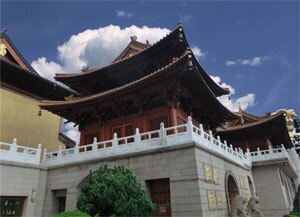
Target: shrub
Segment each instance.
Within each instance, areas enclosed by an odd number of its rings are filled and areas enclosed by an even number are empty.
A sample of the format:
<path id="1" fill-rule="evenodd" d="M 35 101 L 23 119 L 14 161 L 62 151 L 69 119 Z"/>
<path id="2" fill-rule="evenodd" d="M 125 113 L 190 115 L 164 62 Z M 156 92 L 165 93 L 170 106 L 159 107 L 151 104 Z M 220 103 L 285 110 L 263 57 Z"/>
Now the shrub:
<path id="1" fill-rule="evenodd" d="M 113 169 L 110 169 L 106 166 L 102 166 L 96 172 L 91 172 L 88 181 L 82 186 L 80 195 L 77 204 L 77 208 L 82 211 L 88 213 L 92 216 L 151 216 L 155 209 L 155 206 L 146 192 L 142 190 L 140 185 L 131 171 L 121 166 L 114 167 Z"/>
<path id="2" fill-rule="evenodd" d="M 67 212 L 62 212 L 53 216 L 54 217 L 90 217 L 89 215 L 80 211 L 65 211 Z"/>

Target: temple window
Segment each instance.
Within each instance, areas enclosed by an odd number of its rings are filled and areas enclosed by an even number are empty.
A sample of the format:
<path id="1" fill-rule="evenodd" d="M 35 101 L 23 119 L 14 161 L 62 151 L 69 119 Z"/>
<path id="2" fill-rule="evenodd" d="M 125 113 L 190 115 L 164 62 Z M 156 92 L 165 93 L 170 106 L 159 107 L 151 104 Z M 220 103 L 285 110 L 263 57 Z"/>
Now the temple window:
<path id="1" fill-rule="evenodd" d="M 167 116 L 163 116 L 153 119 L 152 118 L 149 122 L 149 127 L 150 131 L 152 131 L 160 129 L 160 124 L 163 123 L 164 123 L 164 127 L 168 127 Z"/>
<path id="2" fill-rule="evenodd" d="M 116 133 L 118 138 L 125 137 L 129 136 L 134 135 L 134 126 L 135 124 L 131 122 L 132 123 L 127 123 L 115 126 L 112 127 L 112 139 L 114 134 L 115 133 Z"/>
<path id="3" fill-rule="evenodd" d="M 99 132 L 93 132 L 95 133 L 90 133 L 85 135 L 85 140 L 84 141 L 86 145 L 88 144 L 92 144 L 94 140 L 95 136 L 97 138 L 97 142 L 99 138 L 98 133 Z"/>

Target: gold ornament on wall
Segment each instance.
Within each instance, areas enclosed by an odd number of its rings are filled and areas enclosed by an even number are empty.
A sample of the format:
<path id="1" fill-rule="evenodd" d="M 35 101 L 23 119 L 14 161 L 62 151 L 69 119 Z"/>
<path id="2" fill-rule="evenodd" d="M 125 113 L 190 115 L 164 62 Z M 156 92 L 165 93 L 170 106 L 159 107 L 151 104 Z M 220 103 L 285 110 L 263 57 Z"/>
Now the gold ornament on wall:
<path id="1" fill-rule="evenodd" d="M 215 191 L 211 190 L 207 190 L 208 201 L 209 209 L 210 210 L 215 210 L 216 208 L 216 204 Z"/>
<path id="2" fill-rule="evenodd" d="M 217 191 L 215 192 L 216 194 L 217 208 L 219 209 L 223 209 L 223 206 L 222 195 L 221 191 Z"/>
<path id="3" fill-rule="evenodd" d="M 2 42 L 0 45 L 0 54 L 1 56 L 5 56 L 6 52 L 7 53 L 6 47 Z"/>
<path id="4" fill-rule="evenodd" d="M 219 184 L 219 180 L 218 171 L 216 167 L 213 167 L 213 180 L 214 184 Z"/>
<path id="5" fill-rule="evenodd" d="M 204 169 L 205 181 L 210 182 L 214 181 L 213 180 L 212 174 L 211 167 L 210 165 L 204 164 Z"/>

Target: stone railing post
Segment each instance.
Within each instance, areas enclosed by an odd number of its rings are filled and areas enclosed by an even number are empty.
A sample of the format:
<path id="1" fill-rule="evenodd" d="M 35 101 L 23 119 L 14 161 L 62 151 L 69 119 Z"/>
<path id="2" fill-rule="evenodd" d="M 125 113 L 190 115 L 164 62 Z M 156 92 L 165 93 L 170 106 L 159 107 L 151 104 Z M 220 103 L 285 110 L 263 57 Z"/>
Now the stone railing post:
<path id="1" fill-rule="evenodd" d="M 79 144 L 75 144 L 74 149 L 74 155 L 79 155 Z"/>
<path id="2" fill-rule="evenodd" d="M 112 146 L 114 148 L 118 148 L 118 140 L 117 133 L 114 133 L 113 137 Z"/>
<path id="3" fill-rule="evenodd" d="M 220 146 L 221 141 L 220 136 L 217 136 L 218 147 L 219 146 Z"/>
<path id="4" fill-rule="evenodd" d="M 134 142 L 137 144 L 141 143 L 141 138 L 139 130 L 139 128 L 136 128 L 134 139 Z"/>
<path id="5" fill-rule="evenodd" d="M 93 140 L 92 146 L 92 150 L 93 152 L 97 150 L 98 149 L 97 144 L 97 137 L 94 137 Z"/>
<path id="6" fill-rule="evenodd" d="M 210 140 L 213 144 L 213 138 L 214 140 L 213 134 L 211 130 L 209 130 L 209 134 Z"/>
<path id="7" fill-rule="evenodd" d="M 46 161 L 47 159 L 47 149 L 45 147 L 43 154 L 43 160 Z"/>
<path id="8" fill-rule="evenodd" d="M 41 150 L 42 150 L 41 146 L 42 148 L 41 144 L 38 144 L 37 152 L 36 153 L 37 163 L 39 163 L 41 159 Z"/>
<path id="9" fill-rule="evenodd" d="M 62 145 L 59 145 L 59 147 L 57 155 L 58 158 L 62 158 Z"/>
<path id="10" fill-rule="evenodd" d="M 204 133 L 204 129 L 202 124 L 199 124 L 199 128 L 201 132 L 201 134 L 202 138 L 204 136 L 203 131 Z"/>
<path id="11" fill-rule="evenodd" d="M 10 148 L 10 150 L 12 153 L 16 153 L 17 151 L 17 140 L 18 139 L 14 138 Z"/>
<path id="12" fill-rule="evenodd" d="M 250 156 L 250 151 L 248 147 L 246 150 L 246 155 Z"/>
<path id="13" fill-rule="evenodd" d="M 261 156 L 260 148 L 258 146 L 257 148 L 257 155 L 260 156 Z"/>
<path id="14" fill-rule="evenodd" d="M 165 145 L 167 144 L 166 137 L 166 132 L 164 127 L 164 123 L 163 122 L 160 124 L 159 137 L 160 145 Z"/>
<path id="15" fill-rule="evenodd" d="M 270 145 L 268 146 L 269 152 L 269 154 L 272 154 L 273 152 L 272 146 Z"/>
<path id="16" fill-rule="evenodd" d="M 191 116 L 188 116 L 187 121 L 187 130 L 186 128 L 187 132 L 187 137 L 192 140 L 194 140 L 193 137 L 193 125 Z"/>

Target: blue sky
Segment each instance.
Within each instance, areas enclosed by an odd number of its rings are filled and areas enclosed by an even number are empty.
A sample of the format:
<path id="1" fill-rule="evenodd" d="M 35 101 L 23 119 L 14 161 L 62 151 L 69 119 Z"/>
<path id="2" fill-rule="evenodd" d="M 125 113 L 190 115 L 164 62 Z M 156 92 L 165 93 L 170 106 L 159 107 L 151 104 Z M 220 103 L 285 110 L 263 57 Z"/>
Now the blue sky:
<path id="1" fill-rule="evenodd" d="M 201 55 L 199 62 L 210 75 L 220 77 L 222 83 L 224 82 L 236 91 L 231 96 L 231 100 L 236 100 L 253 93 L 255 98 L 251 105 L 247 105 L 247 111 L 259 115 L 282 108 L 293 108 L 299 115 L 299 76 L 300 72 L 299 65 L 299 3 L 295 1 L 283 2 L 268 1 L 258 2 L 249 1 L 177 2 L 100 2 L 96 1 L 86 2 L 81 1 L 47 2 L 23 2 L 1 1 L 1 28 L 7 29 L 10 37 L 23 55 L 30 63 L 44 57 L 47 64 L 53 66 L 57 70 L 63 70 L 65 64 L 58 54 L 58 47 L 69 41 L 71 36 L 83 32 L 88 29 L 93 30 L 106 27 L 111 24 L 118 27 L 122 30 L 133 25 L 141 28 L 143 26 L 165 28 L 172 30 L 176 27 L 178 22 L 182 23 L 188 40 L 191 46 L 199 48 Z"/>

